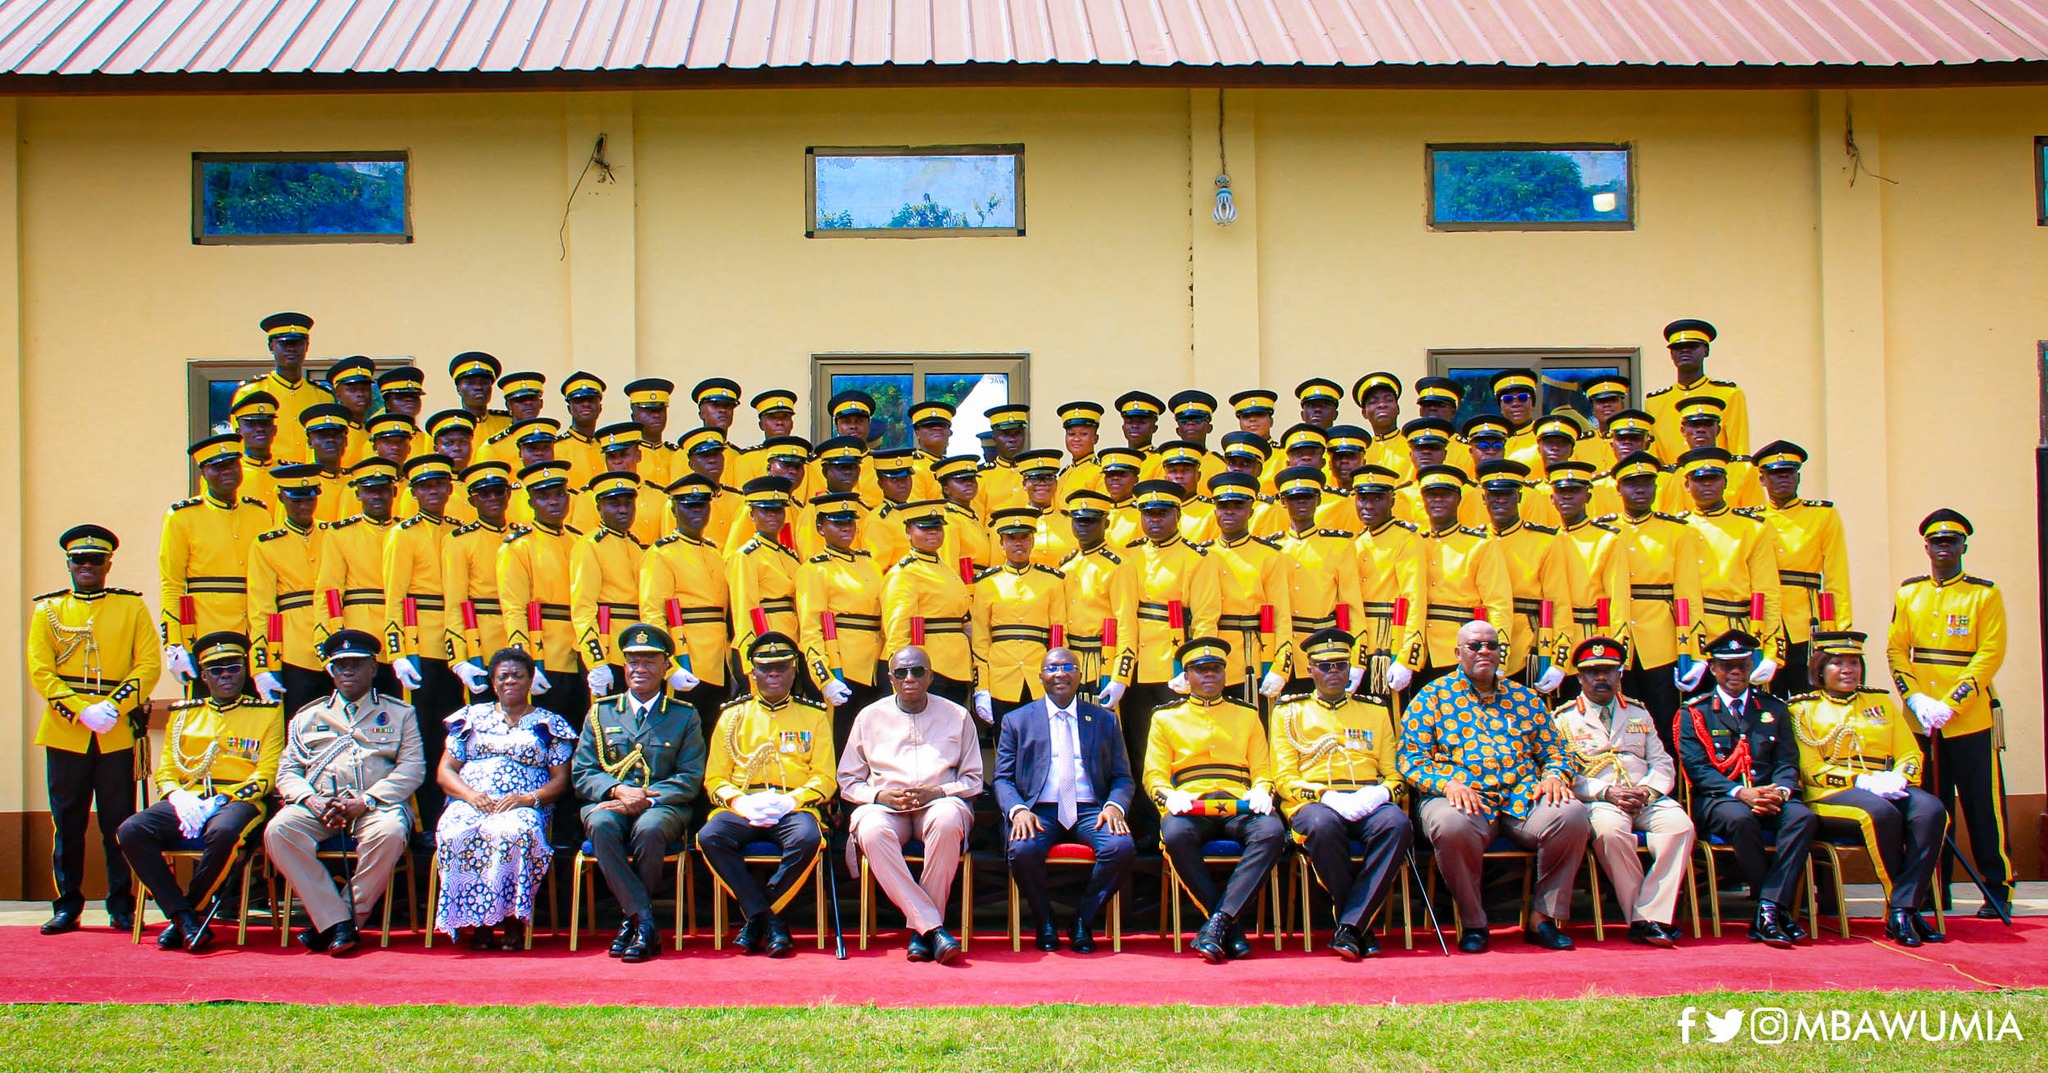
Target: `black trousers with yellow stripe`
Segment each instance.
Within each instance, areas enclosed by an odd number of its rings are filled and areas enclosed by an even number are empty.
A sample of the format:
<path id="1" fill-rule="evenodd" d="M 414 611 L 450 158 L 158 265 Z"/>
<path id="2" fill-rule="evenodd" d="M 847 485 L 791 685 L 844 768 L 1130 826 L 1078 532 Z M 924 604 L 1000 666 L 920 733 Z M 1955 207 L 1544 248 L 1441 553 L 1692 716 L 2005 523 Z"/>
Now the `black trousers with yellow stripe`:
<path id="1" fill-rule="evenodd" d="M 241 849 L 261 828 L 265 812 L 255 803 L 234 800 L 222 805 L 207 821 L 200 835 L 203 850 L 186 889 L 179 889 L 174 872 L 163 853 L 183 844 L 176 810 L 168 800 L 160 800 L 122 822 L 117 834 L 122 853 L 166 916 L 202 908 L 238 860 Z"/>
<path id="2" fill-rule="evenodd" d="M 1924 753 L 1927 776 L 1922 782 L 1936 794 L 1944 808 L 1957 815 L 1958 824 L 1967 830 L 1972 860 L 1989 890 L 2003 898 L 2010 900 L 2012 873 L 2007 846 L 2003 774 L 1990 729 L 1969 734 L 1916 738 Z M 1952 865 L 1941 868 L 1944 905 L 1949 904 L 1948 880 Z M 1944 853 L 1944 865 L 1954 855 Z"/>
<path id="3" fill-rule="evenodd" d="M 1888 909 L 1918 910 L 1928 903 L 1934 869 L 1941 853 L 1947 817 L 1936 797 L 1916 787 L 1908 787 L 1905 798 L 1889 799 L 1858 789 L 1844 790 L 1809 803 L 1819 822 L 1820 836 L 1833 841 L 1858 840 L 1867 849 L 1885 891 Z"/>

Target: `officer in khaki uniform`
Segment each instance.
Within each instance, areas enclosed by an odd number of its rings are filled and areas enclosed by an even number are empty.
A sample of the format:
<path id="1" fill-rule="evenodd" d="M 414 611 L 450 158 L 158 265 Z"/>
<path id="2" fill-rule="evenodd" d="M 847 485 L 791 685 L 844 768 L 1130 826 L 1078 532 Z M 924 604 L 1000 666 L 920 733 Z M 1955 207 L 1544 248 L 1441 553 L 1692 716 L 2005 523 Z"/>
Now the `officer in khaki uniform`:
<path id="1" fill-rule="evenodd" d="M 639 619 L 639 580 L 646 548 L 633 534 L 643 482 L 631 472 L 606 472 L 591 479 L 587 491 L 598 507 L 600 526 L 575 541 L 570 552 L 570 616 L 591 697 L 597 698 L 614 692 L 623 667 L 618 648 L 620 635 Z"/>
<path id="2" fill-rule="evenodd" d="M 643 558 L 639 586 L 640 621 L 666 626 L 672 654 L 668 684 L 698 712 L 708 734 L 725 699 L 729 680 L 728 616 L 730 611 L 727 576 L 722 556 L 705 531 L 717 489 L 711 480 L 693 471 L 669 485 L 675 532 L 657 541 Z"/>
<path id="3" fill-rule="evenodd" d="M 1946 507 L 1927 516 L 1919 525 L 1931 572 L 1905 580 L 1895 594 L 1887 645 L 1889 664 L 1898 691 L 1917 722 L 1927 759 L 1928 779 L 1947 810 L 1959 810 L 1979 875 L 1997 898 L 2009 905 L 2013 872 L 2007 850 L 2002 765 L 1998 756 L 2005 746 L 2002 712 L 1993 684 L 2007 648 L 2007 621 L 2001 593 L 1993 582 L 1963 572 L 1963 560 L 1973 528 L 1968 518 Z M 1996 918 L 1996 908 L 1988 903 L 1977 911 L 1980 918 Z M 1947 869 L 1942 871 L 1945 896 Z"/>
<path id="4" fill-rule="evenodd" d="M 1853 622 L 1847 547 L 1841 516 L 1831 502 L 1799 498 L 1801 469 L 1808 456 L 1802 447 L 1780 439 L 1760 448 L 1755 460 L 1769 503 L 1761 513 L 1775 537 L 1779 569 L 1781 612 L 1787 642 L 1786 659 L 1772 683 L 1772 692 L 1784 698 L 1811 689 L 1807 673 L 1810 636 L 1816 631 L 1851 629 Z"/>
<path id="5" fill-rule="evenodd" d="M 247 631 L 247 573 L 250 550 L 257 536 L 273 527 L 268 504 L 239 494 L 243 478 L 240 439 L 229 433 L 201 439 L 187 451 L 204 482 L 203 494 L 173 503 L 164 520 L 159 548 L 160 622 L 164 669 L 183 683 L 197 680 L 188 642 L 209 632 Z"/>
<path id="6" fill-rule="evenodd" d="M 328 683 L 314 636 L 324 620 L 325 609 L 316 593 L 317 577 L 327 534 L 326 526 L 314 520 L 322 487 L 319 467 L 308 463 L 279 466 L 273 473 L 283 525 L 260 535 L 251 552 L 249 570 L 249 610 L 253 641 L 251 664 L 258 695 L 269 702 L 282 702 L 285 711 L 294 711 L 322 695 Z"/>
<path id="7" fill-rule="evenodd" d="M 659 887 L 666 854 L 683 840 L 695 801 L 703 790 L 706 750 L 698 713 L 687 703 L 669 698 L 662 687 L 674 652 L 669 635 L 650 624 L 634 624 L 621 632 L 618 643 L 624 664 L 623 691 L 595 701 L 571 761 L 571 777 L 578 797 L 587 803 L 580 809 L 586 838 L 600 870 L 625 916 L 610 955 L 635 963 L 654 959 L 662 950 L 651 897 Z"/>
<path id="8" fill-rule="evenodd" d="M 345 629 L 329 637 L 323 651 L 335 691 L 290 716 L 276 786 L 282 806 L 263 832 L 267 858 L 283 872 L 305 908 L 312 927 L 297 934 L 301 946 L 338 957 L 357 946 L 358 930 L 387 890 L 399 857 L 407 851 L 412 825 L 409 805 L 428 771 L 415 709 L 373 689 L 380 644 L 373 635 Z M 354 839 L 346 900 L 317 855 L 321 843 L 343 833 Z"/>
<path id="9" fill-rule="evenodd" d="M 131 882 L 116 839 L 116 830 L 134 811 L 139 744 L 148 722 L 144 707 L 160 673 L 160 660 L 148 609 L 140 593 L 104 585 L 119 538 L 104 527 L 88 524 L 71 527 L 59 537 L 71 578 L 70 588 L 37 596 L 28 626 L 26 659 L 29 684 L 45 702 L 34 743 L 46 749 L 46 774 L 53 829 L 51 867 L 56 892 L 51 919 L 42 925 L 41 934 L 52 935 L 77 930 L 84 902 L 85 828 L 96 804 L 109 886 L 106 902 L 113 928 L 126 931 L 133 924 Z"/>

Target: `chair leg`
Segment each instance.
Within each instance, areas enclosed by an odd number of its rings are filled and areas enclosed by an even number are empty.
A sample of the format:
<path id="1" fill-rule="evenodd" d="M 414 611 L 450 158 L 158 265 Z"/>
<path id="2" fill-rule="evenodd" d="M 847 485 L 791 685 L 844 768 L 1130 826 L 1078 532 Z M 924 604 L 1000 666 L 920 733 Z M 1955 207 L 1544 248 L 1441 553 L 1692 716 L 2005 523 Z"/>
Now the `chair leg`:
<path id="1" fill-rule="evenodd" d="M 237 947 L 246 945 L 249 908 L 249 895 L 253 871 L 260 865 L 265 865 L 260 853 L 254 855 L 244 864 L 240 882 L 240 900 L 237 925 L 236 942 Z"/>
<path id="2" fill-rule="evenodd" d="M 1119 889 L 1111 895 L 1110 903 L 1111 911 L 1110 927 L 1113 952 L 1121 953 L 1122 927 L 1122 893 Z"/>
<path id="3" fill-rule="evenodd" d="M 438 915 L 439 871 L 438 863 L 438 849 L 429 858 L 429 881 L 427 890 L 426 925 L 423 931 L 423 948 L 431 949 Z"/>
<path id="4" fill-rule="evenodd" d="M 1272 938 L 1275 952 L 1284 952 L 1286 931 L 1281 920 L 1283 909 L 1281 882 L 1278 868 L 1269 872 L 1269 883 L 1273 916 L 1273 931 Z"/>
<path id="5" fill-rule="evenodd" d="M 1708 846 L 1705 851 L 1706 874 L 1704 878 L 1707 890 L 1713 937 L 1717 939 L 1722 938 L 1722 923 L 1721 900 L 1718 887 L 1717 867 L 1712 848 Z"/>
<path id="6" fill-rule="evenodd" d="M 821 843 L 820 855 L 814 875 L 814 898 L 815 916 L 814 929 L 818 949 L 822 951 L 827 947 L 826 931 L 827 925 L 827 889 L 824 869 L 831 866 L 828 848 Z"/>
<path id="7" fill-rule="evenodd" d="M 276 916 L 278 946 L 282 948 L 287 947 L 289 942 L 289 925 L 292 909 L 293 891 L 289 879 L 285 878 L 282 883 L 282 889 L 280 893 L 282 908 Z"/>
<path id="8" fill-rule="evenodd" d="M 1300 899 L 1302 952 L 1307 953 L 1313 951 L 1313 936 L 1312 895 L 1310 873 L 1310 865 L 1305 855 L 1295 855 L 1296 866 L 1294 879 L 1300 888 Z"/>
<path id="9" fill-rule="evenodd" d="M 1531 925 L 1533 905 L 1531 901 L 1533 886 L 1533 857 L 1523 859 L 1521 910 L 1520 926 L 1526 931 Z"/>
<path id="10" fill-rule="evenodd" d="M 726 917 L 725 888 L 714 870 L 711 877 L 712 889 L 711 893 L 712 905 L 712 936 L 714 950 L 722 950 L 726 929 Z"/>
<path id="11" fill-rule="evenodd" d="M 1410 950 L 1414 949 L 1413 927 L 1412 894 L 1408 872 L 1404 871 L 1400 875 L 1400 883 L 1402 907 L 1404 949 Z"/>
<path id="12" fill-rule="evenodd" d="M 960 865 L 962 882 L 961 933 L 959 937 L 963 954 L 969 950 L 974 928 L 973 908 L 973 859 L 972 854 L 963 850 Z"/>
<path id="13" fill-rule="evenodd" d="M 694 939 L 698 937 L 698 926 L 694 894 L 695 885 L 694 878 L 696 869 L 691 866 L 687 851 L 678 854 L 678 871 L 687 894 L 684 916 L 688 931 L 689 938 Z"/>
<path id="14" fill-rule="evenodd" d="M 862 951 L 867 951 L 870 932 L 874 925 L 871 901 L 871 874 L 867 859 L 861 855 L 861 872 L 859 882 L 859 892 L 858 913 L 860 922 L 858 948 Z"/>
<path id="15" fill-rule="evenodd" d="M 675 949 L 681 951 L 684 934 L 685 911 L 691 900 L 685 865 L 688 855 L 679 853 L 676 857 L 676 873 L 674 883 L 677 900 L 673 925 Z"/>
<path id="16" fill-rule="evenodd" d="M 1692 868 L 1688 867 L 1685 880 L 1692 925 L 1693 938 L 1697 940 L 1701 938 L 1701 924 L 1698 901 L 1697 874 Z"/>
<path id="17" fill-rule="evenodd" d="M 572 953 L 578 950 L 579 943 L 585 860 L 584 855 L 579 851 L 573 860 L 571 879 L 572 903 L 570 918 L 569 949 Z M 591 901 L 595 902 L 595 893 L 593 889 Z"/>
<path id="18" fill-rule="evenodd" d="M 1586 852 L 1585 867 L 1587 871 L 1594 924 L 1595 942 L 1604 942 L 1604 914 L 1598 861 L 1590 850 Z"/>
<path id="19" fill-rule="evenodd" d="M 1013 953 L 1021 952 L 1021 926 L 1019 902 L 1019 891 L 1012 874 L 1008 883 L 1008 931 Z"/>
<path id="20" fill-rule="evenodd" d="M 132 934 L 132 942 L 137 945 L 141 943 L 147 904 L 147 896 L 140 878 L 135 876 L 131 881 L 132 896 L 135 907 Z"/>

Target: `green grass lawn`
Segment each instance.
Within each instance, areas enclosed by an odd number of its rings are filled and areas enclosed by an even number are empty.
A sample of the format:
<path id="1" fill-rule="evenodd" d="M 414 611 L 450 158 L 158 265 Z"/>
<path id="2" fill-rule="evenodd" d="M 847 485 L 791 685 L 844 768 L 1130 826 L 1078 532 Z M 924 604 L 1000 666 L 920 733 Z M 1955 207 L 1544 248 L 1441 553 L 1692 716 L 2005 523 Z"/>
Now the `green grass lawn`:
<path id="1" fill-rule="evenodd" d="M 1723 1069 L 1775 1073 L 1824 1069 L 2038 1071 L 2048 1063 L 2048 991 L 1999 993 L 1720 993 L 1680 998 L 1505 1002 L 1428 1006 L 1157 1008 L 1077 1007 L 886 1009 L 855 1007 L 688 1010 L 624 1008 L 311 1007 L 237 1004 L 187 1006 L 0 1006 L 0 1068 L 44 1070 L 174 1070 L 209 1073 L 231 1070 L 711 1070 L 1168 1070 L 1172 1071 L 1467 1070 Z M 1990 1014 L 1994 1028 L 2009 1010 L 2025 1042 L 1878 1042 L 1754 1044 L 1745 1030 L 1729 1045 L 1707 1044 L 1703 1025 L 1682 1045 L 1675 1022 L 1687 1005 L 1718 1012 L 1731 1007 L 1778 1006 L 1794 1012 L 1943 1010 Z"/>

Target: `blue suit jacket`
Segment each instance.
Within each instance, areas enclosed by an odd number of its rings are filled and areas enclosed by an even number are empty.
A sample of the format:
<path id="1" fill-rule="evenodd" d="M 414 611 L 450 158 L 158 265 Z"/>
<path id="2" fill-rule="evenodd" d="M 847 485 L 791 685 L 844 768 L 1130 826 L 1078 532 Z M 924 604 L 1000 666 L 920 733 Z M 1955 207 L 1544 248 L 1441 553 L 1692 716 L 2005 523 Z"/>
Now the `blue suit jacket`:
<path id="1" fill-rule="evenodd" d="M 1050 741 L 1050 716 L 1046 701 L 1040 698 L 1004 714 L 997 751 L 994 787 L 999 807 L 1006 816 L 1017 806 L 1035 807 L 1048 790 L 1053 753 Z M 1081 698 L 1076 705 L 1083 762 L 1097 805 L 1113 803 L 1127 813 L 1136 788 L 1116 713 Z"/>

